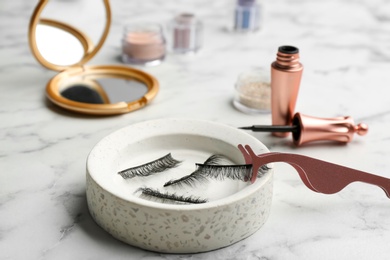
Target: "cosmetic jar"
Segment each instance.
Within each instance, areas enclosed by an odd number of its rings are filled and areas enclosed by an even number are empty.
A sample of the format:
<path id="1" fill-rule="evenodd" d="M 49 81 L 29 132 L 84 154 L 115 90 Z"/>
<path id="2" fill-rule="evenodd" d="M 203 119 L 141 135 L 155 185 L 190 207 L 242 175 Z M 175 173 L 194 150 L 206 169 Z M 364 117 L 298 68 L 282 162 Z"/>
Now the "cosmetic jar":
<path id="1" fill-rule="evenodd" d="M 234 28 L 236 31 L 247 32 L 255 31 L 259 29 L 260 25 L 260 6 L 257 2 L 256 0 L 237 0 L 234 13 Z"/>
<path id="2" fill-rule="evenodd" d="M 171 47 L 174 52 L 179 53 L 193 53 L 199 50 L 201 46 L 202 42 L 202 38 L 203 28 L 202 22 L 196 18 L 194 14 L 190 13 L 182 13 L 177 16 L 171 21 L 169 25 L 171 36 Z"/>
<path id="3" fill-rule="evenodd" d="M 270 75 L 265 70 L 261 69 L 247 71 L 239 74 L 237 81 L 235 85 L 235 91 L 233 103 L 236 108 L 242 112 L 251 114 L 256 113 L 269 113 L 271 108 L 271 96 Z"/>
<path id="4" fill-rule="evenodd" d="M 143 65 L 149 65 L 151 66 L 160 64 L 164 60 L 166 52 L 166 43 L 162 28 L 159 24 L 132 24 L 125 26 L 124 31 L 122 42 L 122 59 L 124 63 L 129 63 Z"/>

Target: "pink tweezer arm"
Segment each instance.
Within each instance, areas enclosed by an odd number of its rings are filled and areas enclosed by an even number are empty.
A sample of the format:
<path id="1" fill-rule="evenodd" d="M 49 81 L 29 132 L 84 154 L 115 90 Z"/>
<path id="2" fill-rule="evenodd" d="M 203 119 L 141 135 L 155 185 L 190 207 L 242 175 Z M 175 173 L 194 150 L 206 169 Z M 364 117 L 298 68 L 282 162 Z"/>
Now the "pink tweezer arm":
<path id="1" fill-rule="evenodd" d="M 362 182 L 378 186 L 379 187 L 384 190 L 388 198 L 390 198 L 390 179 L 357 170 L 323 161 L 302 155 L 283 153 L 268 153 L 256 155 L 248 144 L 244 146 L 240 144 L 238 147 L 245 159 L 246 163 L 253 163 L 253 169 L 251 181 L 253 183 L 256 179 L 259 168 L 263 165 L 274 162 L 284 162 L 289 164 L 297 170 L 302 180 L 307 187 L 314 191 L 326 194 L 332 194 L 340 191 L 349 184 L 353 182 Z"/>

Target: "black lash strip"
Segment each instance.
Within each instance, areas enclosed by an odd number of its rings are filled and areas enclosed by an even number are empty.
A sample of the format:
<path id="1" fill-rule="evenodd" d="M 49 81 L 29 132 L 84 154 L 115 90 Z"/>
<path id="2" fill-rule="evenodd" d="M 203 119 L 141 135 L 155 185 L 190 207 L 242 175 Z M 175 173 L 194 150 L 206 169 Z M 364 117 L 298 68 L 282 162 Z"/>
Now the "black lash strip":
<path id="1" fill-rule="evenodd" d="M 230 179 L 235 180 L 240 180 L 246 182 L 249 180 L 252 174 L 252 164 L 232 165 L 216 165 L 196 164 L 198 170 L 203 176 L 208 177 L 214 178 L 218 180 Z M 259 168 L 260 173 L 265 174 L 270 168 L 266 165 L 264 165 Z M 258 174 L 258 178 L 262 176 Z"/>
<path id="2" fill-rule="evenodd" d="M 219 180 L 229 179 L 236 180 L 248 181 L 251 175 L 252 171 L 252 164 L 236 165 L 218 165 L 218 163 L 226 157 L 219 155 L 212 155 L 202 164 L 196 164 L 196 170 L 192 173 L 179 179 L 167 181 L 164 185 L 164 187 L 176 185 L 181 187 L 185 185 L 190 187 L 197 183 L 207 183 L 209 178 L 213 178 Z"/>
<path id="3" fill-rule="evenodd" d="M 234 165 L 212 165 L 200 164 L 196 164 L 197 168 L 197 171 L 201 174 L 207 177 L 212 178 L 219 180 L 230 179 L 235 180 L 248 181 L 252 173 L 252 164 Z"/>
<path id="4" fill-rule="evenodd" d="M 143 177 L 148 176 L 154 173 L 157 173 L 165 171 L 165 170 L 173 168 L 179 165 L 182 162 L 175 159 L 171 156 L 171 153 L 168 154 L 160 158 L 148 163 L 134 167 L 129 168 L 118 172 L 124 179 L 127 179 L 139 176 Z"/>
<path id="5" fill-rule="evenodd" d="M 208 182 L 208 178 L 204 175 L 200 174 L 199 170 L 197 169 L 189 175 L 187 175 L 181 178 L 177 179 L 171 180 L 167 182 L 163 185 L 165 187 L 172 186 L 176 186 L 183 187 L 184 185 L 191 186 L 195 186 L 193 185 L 195 181 L 198 183 L 206 183 Z"/>
<path id="6" fill-rule="evenodd" d="M 197 182 L 206 183 L 207 181 L 207 177 L 200 174 L 198 169 L 197 168 L 194 172 L 179 179 L 170 180 L 163 185 L 165 187 L 169 186 L 174 185 L 182 186 L 183 184 L 187 185 L 192 186 L 191 184 L 193 183 L 193 179 L 196 179 Z M 224 159 L 225 157 L 221 155 L 216 154 L 209 157 L 204 163 L 206 165 L 216 165 Z"/>
<path id="7" fill-rule="evenodd" d="M 205 165 L 216 165 L 225 166 L 220 164 L 218 164 L 222 161 L 227 158 L 225 156 L 216 154 L 209 157 L 203 164 Z M 264 165 L 260 167 L 259 170 L 260 173 L 263 174 L 267 173 L 271 168 L 267 165 Z M 236 165 L 227 165 L 230 166 L 238 166 Z M 261 177 L 261 175 L 258 175 L 258 177 Z M 201 165 L 203 165 L 202 164 L 198 164 Z M 247 165 L 249 164 L 244 164 Z"/>
<path id="8" fill-rule="evenodd" d="M 169 193 L 168 192 L 164 193 L 163 193 L 156 189 L 148 188 L 140 188 L 135 192 L 141 192 L 141 196 L 142 196 L 149 199 L 151 198 L 159 200 L 161 200 L 162 203 L 167 202 L 172 202 L 182 204 L 199 204 L 208 202 L 208 200 L 197 197 L 191 196 L 185 196 Z"/>

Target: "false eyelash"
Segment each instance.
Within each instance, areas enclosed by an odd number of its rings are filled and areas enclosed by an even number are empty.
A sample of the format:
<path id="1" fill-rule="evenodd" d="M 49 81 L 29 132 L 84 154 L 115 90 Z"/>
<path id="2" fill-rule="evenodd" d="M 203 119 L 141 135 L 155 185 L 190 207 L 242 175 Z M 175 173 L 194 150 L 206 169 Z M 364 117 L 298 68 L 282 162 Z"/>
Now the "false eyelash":
<path id="1" fill-rule="evenodd" d="M 219 163 L 227 159 L 225 156 L 217 154 L 211 156 L 202 164 L 209 165 L 220 165 Z M 267 165 L 264 165 L 260 167 L 259 170 L 260 173 L 263 174 L 267 173 L 271 168 Z M 228 166 L 233 166 L 231 165 L 230 165 Z M 259 177 L 261 177 L 260 174 Z"/>
<path id="2" fill-rule="evenodd" d="M 165 183 L 163 187 L 172 186 L 170 185 L 182 187 L 187 186 L 193 187 L 198 183 L 207 183 L 210 177 L 215 179 L 222 180 L 226 178 L 235 180 L 248 181 L 252 173 L 252 164 L 236 165 L 216 165 L 217 162 L 221 161 L 225 157 L 218 155 L 213 155 L 207 160 L 202 164 L 196 164 L 197 168 L 194 172 L 179 179 L 171 180 Z M 268 165 L 264 165 L 259 168 L 260 173 L 264 174 L 271 169 Z M 258 178 L 262 176 L 259 173 Z"/>
<path id="3" fill-rule="evenodd" d="M 209 157 L 203 164 L 208 165 L 217 165 L 226 158 L 225 156 L 216 154 Z M 260 173 L 263 174 L 267 173 L 271 168 L 267 165 L 264 165 L 259 168 Z M 260 174 L 259 177 L 261 177 Z M 230 164 L 229 166 L 231 166 Z"/>
<path id="4" fill-rule="evenodd" d="M 172 194 L 167 192 L 163 193 L 156 189 L 148 188 L 140 188 L 135 192 L 141 192 L 141 197 L 147 198 L 148 199 L 152 199 L 160 201 L 163 203 L 169 202 L 177 204 L 199 204 L 208 202 L 208 200 L 197 197 L 191 196 L 187 196 L 177 195 L 174 193 Z"/>
<path id="5" fill-rule="evenodd" d="M 171 156 L 171 153 L 168 154 L 160 158 L 148 163 L 134 167 L 129 168 L 118 172 L 124 179 L 132 178 L 137 176 L 141 176 L 143 177 L 148 176 L 154 173 L 157 173 L 165 171 L 165 170 L 173 168 L 179 165 L 182 162 L 175 159 Z"/>
<path id="6" fill-rule="evenodd" d="M 173 186 L 171 185 L 176 186 L 182 187 L 185 185 L 189 186 L 193 186 L 193 182 L 196 180 L 199 183 L 207 183 L 208 179 L 208 178 L 200 173 L 199 169 L 196 169 L 195 171 L 190 174 L 178 179 L 171 180 L 167 182 L 163 185 L 164 187 Z"/>
<path id="7" fill-rule="evenodd" d="M 203 183 L 207 182 L 207 178 L 205 176 L 199 175 L 198 170 L 198 169 L 194 171 L 194 172 L 179 179 L 170 180 L 163 185 L 165 187 L 173 185 L 180 185 L 180 187 L 182 183 L 186 183 L 187 180 L 191 178 L 194 178 L 195 174 L 197 177 L 197 181 L 199 182 L 203 182 Z M 216 165 L 224 159 L 225 159 L 225 157 L 221 155 L 215 154 L 216 155 L 212 155 L 203 163 L 206 165 Z"/>
<path id="8" fill-rule="evenodd" d="M 207 183 L 210 177 L 219 180 L 229 179 L 236 180 L 241 180 L 246 182 L 249 178 L 251 174 L 252 170 L 252 164 L 244 165 L 213 165 L 197 164 L 197 169 L 192 173 L 179 179 L 172 180 L 164 184 L 164 187 L 174 185 L 181 187 L 186 186 L 190 186 L 190 187 L 194 186 L 199 183 Z"/>
<path id="9" fill-rule="evenodd" d="M 197 169 L 202 175 L 220 180 L 228 179 L 246 181 L 248 180 L 252 173 L 252 164 L 234 165 L 214 165 L 196 164 L 197 168 Z"/>
<path id="10" fill-rule="evenodd" d="M 235 180 L 248 181 L 251 175 L 252 171 L 252 164 L 238 165 L 216 165 L 196 164 L 197 168 L 194 172 L 189 175 L 183 177 L 179 179 L 169 181 L 163 185 L 164 187 L 174 185 L 181 187 L 185 186 L 189 186 L 191 187 L 198 183 L 207 183 L 210 177 L 219 180 L 230 179 Z"/>

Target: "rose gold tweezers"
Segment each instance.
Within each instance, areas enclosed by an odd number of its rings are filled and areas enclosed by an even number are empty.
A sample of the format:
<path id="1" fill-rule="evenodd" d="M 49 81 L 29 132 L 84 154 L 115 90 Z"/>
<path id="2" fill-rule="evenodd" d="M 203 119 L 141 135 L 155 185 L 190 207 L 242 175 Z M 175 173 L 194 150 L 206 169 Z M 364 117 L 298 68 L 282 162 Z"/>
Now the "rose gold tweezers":
<path id="1" fill-rule="evenodd" d="M 256 155 L 249 145 L 242 146 L 244 145 L 239 144 L 238 147 L 245 159 L 246 164 L 253 164 L 251 182 L 254 183 L 257 177 L 257 174 L 260 167 L 266 164 L 276 162 L 284 162 L 289 164 L 295 168 L 303 182 L 308 188 L 316 192 L 327 194 L 333 194 L 338 192 L 348 185 L 353 182 L 362 182 L 378 186 L 379 187 L 384 190 L 388 198 L 390 198 L 390 179 L 368 173 L 339 165 L 327 162 L 302 155 L 285 153 L 277 153 L 273 152 Z"/>

